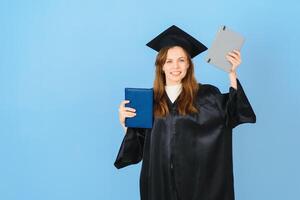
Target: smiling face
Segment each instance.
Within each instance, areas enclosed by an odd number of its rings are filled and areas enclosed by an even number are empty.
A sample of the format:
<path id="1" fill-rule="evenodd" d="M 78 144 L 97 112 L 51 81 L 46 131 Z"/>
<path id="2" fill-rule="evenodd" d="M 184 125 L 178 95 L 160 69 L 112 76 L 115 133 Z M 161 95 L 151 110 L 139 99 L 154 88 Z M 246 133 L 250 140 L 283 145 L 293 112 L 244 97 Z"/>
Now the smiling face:
<path id="1" fill-rule="evenodd" d="M 168 50 L 167 55 L 166 61 L 163 66 L 163 70 L 165 74 L 166 84 L 167 85 L 173 85 L 180 84 L 182 80 L 185 76 L 187 72 L 189 66 L 189 62 L 186 54 L 182 47 L 176 46 L 174 46 Z"/>

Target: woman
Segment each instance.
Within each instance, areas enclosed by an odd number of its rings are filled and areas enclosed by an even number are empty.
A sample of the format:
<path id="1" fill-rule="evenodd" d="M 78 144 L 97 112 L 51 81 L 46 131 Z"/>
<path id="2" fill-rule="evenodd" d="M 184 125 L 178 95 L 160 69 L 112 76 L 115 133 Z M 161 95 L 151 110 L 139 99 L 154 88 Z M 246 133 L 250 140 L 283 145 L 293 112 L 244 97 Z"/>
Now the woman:
<path id="1" fill-rule="evenodd" d="M 117 169 L 143 161 L 140 177 L 140 194 L 142 200 L 234 200 L 234 188 L 232 154 L 232 129 L 241 123 L 256 123 L 256 116 L 249 102 L 237 77 L 236 70 L 241 62 L 240 51 L 228 52 L 227 59 L 233 65 L 229 77 L 231 85 L 228 93 L 222 94 L 217 87 L 210 84 L 197 83 L 194 74 L 194 67 L 192 58 L 207 49 L 204 45 L 177 27 L 172 26 L 150 42 L 146 44 L 159 52 L 156 59 L 156 71 L 154 83 L 154 120 L 152 129 L 138 128 L 128 128 L 124 126 L 125 117 L 134 117 L 136 111 L 132 108 L 125 107 L 126 100 L 121 103 L 119 110 L 119 117 L 126 133 L 114 164 Z"/>

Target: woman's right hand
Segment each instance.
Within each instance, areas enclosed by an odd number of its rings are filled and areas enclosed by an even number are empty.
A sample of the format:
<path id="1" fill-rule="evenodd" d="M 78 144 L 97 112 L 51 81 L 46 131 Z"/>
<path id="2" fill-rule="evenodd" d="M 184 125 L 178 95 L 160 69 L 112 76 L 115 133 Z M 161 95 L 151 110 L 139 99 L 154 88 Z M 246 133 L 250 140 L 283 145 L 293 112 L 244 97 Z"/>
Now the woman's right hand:
<path id="1" fill-rule="evenodd" d="M 125 118 L 128 117 L 135 117 L 136 115 L 136 110 L 134 108 L 126 107 L 125 108 L 125 104 L 129 103 L 129 100 L 123 100 L 120 105 L 119 108 L 119 118 L 120 122 L 123 127 L 125 132 L 126 132 L 127 128 L 126 126 L 125 128 Z"/>

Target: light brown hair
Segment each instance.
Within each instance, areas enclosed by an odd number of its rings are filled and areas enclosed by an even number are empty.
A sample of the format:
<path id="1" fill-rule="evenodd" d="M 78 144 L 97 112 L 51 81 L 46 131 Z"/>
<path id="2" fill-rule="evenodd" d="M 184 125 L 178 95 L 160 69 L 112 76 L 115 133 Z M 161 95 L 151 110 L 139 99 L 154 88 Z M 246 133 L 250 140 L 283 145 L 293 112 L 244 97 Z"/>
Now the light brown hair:
<path id="1" fill-rule="evenodd" d="M 163 117 L 169 114 L 169 111 L 167 102 L 167 98 L 165 94 L 165 89 L 166 81 L 164 72 L 162 69 L 166 61 L 167 57 L 168 50 L 173 47 L 163 47 L 158 53 L 156 57 L 155 65 L 156 67 L 154 83 L 153 87 L 154 93 L 154 113 L 155 117 Z M 198 112 L 198 110 L 194 103 L 199 87 L 196 79 L 194 75 L 194 65 L 192 61 L 190 56 L 184 48 L 183 49 L 187 57 L 189 68 L 188 66 L 187 72 L 185 76 L 181 81 L 182 85 L 182 90 L 178 98 L 177 103 L 178 107 L 177 108 L 180 115 L 184 115 L 192 113 Z"/>

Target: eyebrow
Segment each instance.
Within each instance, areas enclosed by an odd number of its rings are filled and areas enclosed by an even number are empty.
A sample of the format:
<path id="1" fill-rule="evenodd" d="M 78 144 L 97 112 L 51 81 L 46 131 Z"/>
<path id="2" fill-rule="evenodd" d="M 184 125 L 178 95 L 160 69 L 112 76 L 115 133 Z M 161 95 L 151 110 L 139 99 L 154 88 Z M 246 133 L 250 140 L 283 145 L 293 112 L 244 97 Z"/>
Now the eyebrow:
<path id="1" fill-rule="evenodd" d="M 174 60 L 171 58 L 167 58 L 167 60 Z M 182 58 L 187 59 L 184 57 L 179 57 L 178 59 Z"/>

